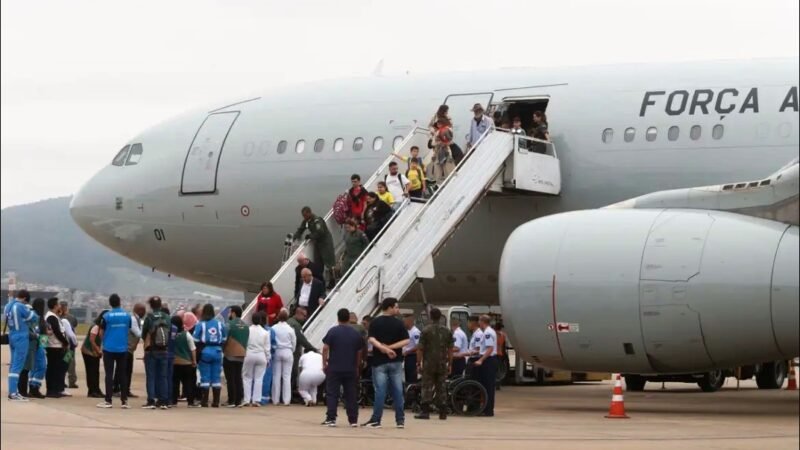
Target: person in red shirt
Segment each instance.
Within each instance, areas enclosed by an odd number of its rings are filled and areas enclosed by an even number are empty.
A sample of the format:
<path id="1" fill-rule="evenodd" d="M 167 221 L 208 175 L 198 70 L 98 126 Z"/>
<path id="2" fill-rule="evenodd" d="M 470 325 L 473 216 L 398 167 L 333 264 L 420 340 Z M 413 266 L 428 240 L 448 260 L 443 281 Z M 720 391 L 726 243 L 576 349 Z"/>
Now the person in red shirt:
<path id="1" fill-rule="evenodd" d="M 273 325 L 277 320 L 277 316 L 283 306 L 282 299 L 279 294 L 274 291 L 273 286 L 271 282 L 264 282 L 261 286 L 261 291 L 257 298 L 257 312 L 261 311 L 265 311 L 267 315 L 269 326 Z"/>
<path id="2" fill-rule="evenodd" d="M 348 191 L 348 207 L 350 214 L 350 216 L 358 221 L 363 232 L 363 226 L 364 212 L 366 208 L 367 192 L 361 185 L 361 180 L 359 174 L 353 174 L 351 177 L 351 182 L 352 186 Z"/>

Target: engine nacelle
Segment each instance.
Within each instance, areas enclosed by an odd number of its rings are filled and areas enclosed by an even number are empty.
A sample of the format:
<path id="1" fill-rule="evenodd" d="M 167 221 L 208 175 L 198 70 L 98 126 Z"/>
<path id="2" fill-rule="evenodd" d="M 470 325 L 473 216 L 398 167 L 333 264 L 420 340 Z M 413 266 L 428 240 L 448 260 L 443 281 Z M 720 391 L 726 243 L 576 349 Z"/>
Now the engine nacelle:
<path id="1" fill-rule="evenodd" d="M 796 357 L 799 352 L 798 227 L 737 214 L 702 210 L 609 209 L 571 212 L 544 217 L 517 227 L 505 244 L 499 272 L 500 301 L 514 348 L 524 359 L 554 368 L 584 371 L 604 371 L 638 373 L 685 373 Z"/>

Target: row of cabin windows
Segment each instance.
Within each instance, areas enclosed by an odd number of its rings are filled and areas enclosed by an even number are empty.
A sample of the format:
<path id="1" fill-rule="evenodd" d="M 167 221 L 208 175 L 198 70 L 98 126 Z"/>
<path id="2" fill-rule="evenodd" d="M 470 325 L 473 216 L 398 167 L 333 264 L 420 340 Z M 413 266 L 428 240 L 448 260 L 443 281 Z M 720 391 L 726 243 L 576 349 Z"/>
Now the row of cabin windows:
<path id="1" fill-rule="evenodd" d="M 353 140 L 352 146 L 352 150 L 357 152 L 363 150 L 365 142 L 364 138 L 358 137 Z M 374 138 L 372 142 L 372 150 L 379 151 L 383 148 L 384 138 L 379 136 Z M 324 151 L 325 147 L 325 140 L 320 138 L 315 141 L 313 147 L 314 153 L 320 153 Z M 344 149 L 344 139 L 338 138 L 333 141 L 333 151 L 338 153 Z M 295 143 L 295 153 L 300 154 L 304 153 L 306 149 L 306 141 L 301 139 Z M 285 140 L 281 140 L 277 146 L 277 153 L 282 154 L 286 153 L 289 143 Z M 396 136 L 393 140 L 392 145 L 393 151 L 398 149 L 403 140 L 403 136 Z"/>
<path id="2" fill-rule="evenodd" d="M 679 139 L 680 135 L 680 128 L 677 126 L 670 126 L 667 131 L 667 139 L 670 141 L 675 141 Z M 658 128 L 650 126 L 645 130 L 645 140 L 649 142 L 655 141 L 658 136 Z M 636 128 L 629 127 L 624 130 L 623 137 L 624 142 L 628 143 L 633 142 L 636 136 Z M 699 140 L 702 135 L 702 127 L 699 125 L 693 125 L 689 131 L 689 136 L 691 140 Z M 722 138 L 724 134 L 724 125 L 718 124 L 712 128 L 712 139 L 717 140 Z M 602 134 L 602 143 L 609 143 L 613 142 L 614 132 L 612 128 L 606 128 Z"/>

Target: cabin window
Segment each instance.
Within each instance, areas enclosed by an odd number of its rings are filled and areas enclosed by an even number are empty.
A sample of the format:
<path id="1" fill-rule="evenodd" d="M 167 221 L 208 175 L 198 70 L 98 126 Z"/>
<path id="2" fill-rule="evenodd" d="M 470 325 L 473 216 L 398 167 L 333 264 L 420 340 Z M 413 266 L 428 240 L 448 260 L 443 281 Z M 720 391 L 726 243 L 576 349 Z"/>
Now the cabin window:
<path id="1" fill-rule="evenodd" d="M 360 137 L 358 137 L 354 139 L 353 146 L 353 150 L 357 152 L 362 150 L 363 149 L 364 139 Z"/>
<path id="2" fill-rule="evenodd" d="M 279 142 L 277 148 L 277 153 L 280 154 L 284 154 L 286 151 L 288 146 L 288 142 L 285 140 L 283 140 Z"/>
<path id="3" fill-rule="evenodd" d="M 721 124 L 716 124 L 712 129 L 712 137 L 714 140 L 718 140 L 722 138 L 724 134 L 724 126 Z"/>
<path id="4" fill-rule="evenodd" d="M 403 136 L 396 136 L 393 141 L 392 147 L 394 151 L 398 151 L 403 140 Z"/>
<path id="5" fill-rule="evenodd" d="M 613 139 L 613 135 L 614 135 L 613 129 L 609 128 L 605 128 L 607 129 L 603 130 L 602 137 L 602 142 L 605 143 L 611 143 Z"/>
<path id="6" fill-rule="evenodd" d="M 635 128 L 631 127 L 625 129 L 624 134 L 624 141 L 627 142 L 631 142 L 634 140 L 635 136 L 636 133 Z"/>
<path id="7" fill-rule="evenodd" d="M 373 150 L 375 151 L 380 151 L 383 145 L 383 138 L 381 137 L 376 137 L 373 142 Z"/>
<path id="8" fill-rule="evenodd" d="M 323 151 L 325 143 L 324 139 L 317 139 L 314 145 L 314 152 L 319 153 Z"/>
<path id="9" fill-rule="evenodd" d="M 668 140 L 671 141 L 675 141 L 679 138 L 680 132 L 680 128 L 677 126 L 671 126 L 668 130 Z"/>
<path id="10" fill-rule="evenodd" d="M 344 140 L 341 138 L 337 138 L 334 142 L 333 148 L 334 152 L 341 152 L 343 149 Z"/>
<path id="11" fill-rule="evenodd" d="M 297 154 L 301 154 L 304 152 L 305 148 L 305 141 L 303 140 L 299 140 L 296 144 L 295 150 Z"/>
<path id="12" fill-rule="evenodd" d="M 125 162 L 127 155 L 128 151 L 130 147 L 129 145 L 126 145 L 118 152 L 112 161 L 112 165 L 117 166 L 123 166 Z"/>
<path id="13" fill-rule="evenodd" d="M 690 132 L 690 137 L 692 140 L 696 140 L 700 139 L 702 131 L 701 126 L 699 125 L 695 125 L 691 127 Z"/>
<path id="14" fill-rule="evenodd" d="M 126 166 L 139 164 L 138 163 L 141 158 L 143 152 L 143 148 L 141 143 L 138 143 L 131 145 L 130 150 L 125 164 Z"/>
<path id="15" fill-rule="evenodd" d="M 646 139 L 648 142 L 652 142 L 656 140 L 657 136 L 657 128 L 655 127 L 649 127 L 646 131 Z"/>

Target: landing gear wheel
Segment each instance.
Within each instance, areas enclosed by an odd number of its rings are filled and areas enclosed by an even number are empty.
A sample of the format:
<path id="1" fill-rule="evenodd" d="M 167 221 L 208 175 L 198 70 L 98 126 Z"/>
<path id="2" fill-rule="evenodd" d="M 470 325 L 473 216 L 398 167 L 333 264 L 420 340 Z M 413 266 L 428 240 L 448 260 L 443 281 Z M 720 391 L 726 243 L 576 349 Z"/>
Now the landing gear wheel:
<path id="1" fill-rule="evenodd" d="M 760 371 L 756 376 L 757 385 L 759 389 L 780 389 L 784 383 L 788 370 L 786 361 L 775 361 L 763 364 Z"/>
<path id="2" fill-rule="evenodd" d="M 644 390 L 645 385 L 647 381 L 643 376 L 639 375 L 625 375 L 625 386 L 627 391 L 635 392 L 639 392 Z"/>
<path id="3" fill-rule="evenodd" d="M 703 392 L 715 392 L 719 390 L 724 384 L 725 378 L 724 374 L 722 370 L 716 370 L 711 372 L 706 373 L 701 380 L 697 382 L 698 386 L 700 387 Z"/>
<path id="4" fill-rule="evenodd" d="M 473 380 L 464 380 L 456 385 L 452 391 L 451 398 L 451 402 L 454 414 L 469 416 L 475 416 L 482 413 L 487 403 L 487 392 L 481 384 Z"/>

